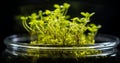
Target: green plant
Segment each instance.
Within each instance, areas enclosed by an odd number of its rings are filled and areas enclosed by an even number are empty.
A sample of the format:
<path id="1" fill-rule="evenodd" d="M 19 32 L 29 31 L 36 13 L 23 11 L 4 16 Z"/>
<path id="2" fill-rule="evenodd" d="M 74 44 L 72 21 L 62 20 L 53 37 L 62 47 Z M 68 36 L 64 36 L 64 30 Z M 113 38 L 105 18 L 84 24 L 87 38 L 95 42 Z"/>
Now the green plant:
<path id="1" fill-rule="evenodd" d="M 68 10 L 70 6 L 70 4 L 66 3 L 65 3 L 62 5 L 55 4 L 55 6 L 54 4 L 55 10 L 52 11 L 48 10 L 47 9 L 44 13 L 41 9 L 38 13 L 32 13 L 31 16 L 23 16 L 21 17 L 22 21 L 22 23 L 24 27 L 31 35 L 32 36 L 37 36 L 37 39 L 33 41 L 32 40 L 30 44 L 42 44 L 59 45 L 65 46 L 72 45 L 79 45 L 94 44 L 95 41 L 94 38 L 98 30 L 101 26 L 99 24 L 98 26 L 94 24 L 89 23 L 90 21 L 90 17 L 94 15 L 94 11 L 93 13 L 83 12 L 81 12 L 82 18 L 79 17 L 69 18 L 69 15 L 67 15 Z"/>
<path id="2" fill-rule="evenodd" d="M 82 17 L 76 17 L 70 18 L 70 17 L 67 13 L 70 6 L 70 4 L 66 3 L 65 3 L 62 5 L 55 4 L 54 6 L 55 10 L 51 11 L 52 10 L 45 10 L 44 13 L 41 9 L 38 13 L 33 13 L 29 16 L 23 16 L 21 17 L 23 26 L 30 34 L 32 40 L 35 37 L 33 36 L 37 37 L 36 39 L 31 41 L 30 44 L 31 45 L 50 45 L 52 46 L 57 45 L 58 48 L 60 46 L 65 47 L 71 46 L 76 49 L 74 50 L 69 51 L 65 50 L 64 51 L 60 50 L 52 50 L 54 51 L 49 50 L 45 50 L 45 51 L 37 49 L 28 49 L 28 54 L 31 56 L 35 56 L 34 60 L 39 58 L 40 57 L 44 56 L 45 57 L 54 57 L 59 56 L 66 57 L 68 56 L 76 58 L 80 57 L 84 57 L 86 55 L 90 55 L 102 53 L 102 51 L 98 51 L 100 50 L 86 48 L 81 50 L 75 48 L 77 47 L 87 45 L 91 45 L 95 44 L 95 39 L 94 39 L 97 33 L 99 28 L 101 28 L 101 26 L 99 25 L 95 25 L 94 23 L 90 23 L 90 17 L 94 15 L 96 13 L 81 12 Z M 37 54 L 38 53 L 40 54 Z"/>

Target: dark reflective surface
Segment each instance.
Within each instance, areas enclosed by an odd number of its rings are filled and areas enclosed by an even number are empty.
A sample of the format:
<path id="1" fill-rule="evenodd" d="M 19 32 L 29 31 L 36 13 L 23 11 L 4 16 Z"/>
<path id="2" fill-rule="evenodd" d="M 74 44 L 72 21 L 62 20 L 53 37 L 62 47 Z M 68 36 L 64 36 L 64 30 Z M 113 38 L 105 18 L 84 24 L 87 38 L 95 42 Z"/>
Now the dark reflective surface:
<path id="1" fill-rule="evenodd" d="M 114 56 L 113 54 L 113 56 L 103 57 L 96 57 L 82 58 L 76 58 L 78 59 L 74 58 L 60 58 L 46 57 L 42 57 L 36 60 L 35 62 L 31 60 L 35 60 L 34 59 L 30 57 L 16 56 L 9 54 L 6 52 L 5 51 L 2 55 L 1 61 L 3 62 L 1 63 L 119 63 L 120 59 L 119 61 L 120 57 L 119 55 Z"/>

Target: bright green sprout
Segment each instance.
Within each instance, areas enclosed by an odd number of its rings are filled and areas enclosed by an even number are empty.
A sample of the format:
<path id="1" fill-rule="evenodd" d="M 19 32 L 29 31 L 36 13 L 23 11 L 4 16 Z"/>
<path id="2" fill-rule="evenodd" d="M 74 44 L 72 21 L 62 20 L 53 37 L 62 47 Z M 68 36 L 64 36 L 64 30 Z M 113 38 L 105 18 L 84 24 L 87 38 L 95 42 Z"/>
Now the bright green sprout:
<path id="1" fill-rule="evenodd" d="M 99 24 L 98 26 L 92 23 L 93 24 L 88 23 L 90 22 L 90 17 L 94 15 L 96 13 L 92 12 L 94 13 L 83 12 L 79 13 L 83 16 L 82 18 L 76 17 L 69 19 L 67 13 L 70 6 L 70 4 L 66 3 L 65 3 L 62 5 L 55 4 L 54 6 L 55 10 L 51 11 L 52 10 L 47 10 L 43 12 L 43 11 L 40 10 L 38 13 L 33 13 L 29 16 L 25 16 L 21 17 L 22 21 L 22 23 L 24 27 L 31 35 L 31 37 L 35 35 L 36 37 L 37 35 L 37 39 L 33 41 L 32 40 L 30 44 L 45 44 L 58 45 L 62 45 L 66 46 L 71 45 L 81 45 L 94 44 L 95 42 L 94 38 L 96 34 L 97 33 L 99 28 L 101 28 L 101 27 Z"/>
<path id="2" fill-rule="evenodd" d="M 95 25 L 94 23 L 90 23 L 90 17 L 94 15 L 96 13 L 80 12 L 80 15 L 84 16 L 82 18 L 78 17 L 68 18 L 70 17 L 67 13 L 70 6 L 70 4 L 66 3 L 65 3 L 62 5 L 55 4 L 54 7 L 56 9 L 52 10 L 48 10 L 48 9 L 44 11 L 41 10 L 37 13 L 33 13 L 29 16 L 23 16 L 21 17 L 23 26 L 30 34 L 31 36 L 31 38 L 37 37 L 36 39 L 31 41 L 30 44 L 31 45 L 49 45 L 57 45 L 66 47 L 69 46 L 73 46 L 73 48 L 80 46 L 88 45 L 95 44 L 95 37 L 97 33 L 99 28 L 101 28 L 101 26 L 99 25 Z M 86 48 L 81 50 L 77 49 L 68 51 L 66 50 L 62 51 L 60 50 L 56 51 L 47 50 L 43 51 L 39 49 L 28 49 L 27 51 L 28 55 L 32 56 L 36 56 L 32 58 L 35 60 L 36 60 L 40 57 L 46 57 L 53 56 L 51 57 L 61 56 L 59 57 L 63 56 L 64 58 L 69 56 L 70 57 L 74 58 L 83 57 L 86 55 L 91 55 L 98 54 L 102 53 L 102 51 L 94 49 L 93 49 Z M 35 63 L 34 61 L 33 63 Z"/>

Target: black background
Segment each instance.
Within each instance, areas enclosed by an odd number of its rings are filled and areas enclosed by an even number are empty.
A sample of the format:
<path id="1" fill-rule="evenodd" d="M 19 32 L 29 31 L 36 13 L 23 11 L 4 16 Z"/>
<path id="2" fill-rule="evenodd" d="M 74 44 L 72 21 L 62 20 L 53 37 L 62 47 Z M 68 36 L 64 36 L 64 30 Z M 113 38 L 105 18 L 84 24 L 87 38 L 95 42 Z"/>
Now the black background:
<path id="1" fill-rule="evenodd" d="M 24 13 L 30 13 L 26 11 L 29 10 L 30 7 L 34 12 L 33 8 L 34 9 L 37 9 L 35 10 L 41 9 L 52 8 L 54 3 L 60 3 L 60 4 L 64 2 L 68 2 L 72 4 L 70 10 L 69 9 L 69 14 L 73 16 L 79 16 L 79 13 L 80 11 L 95 12 L 95 14 L 91 19 L 91 21 L 95 22 L 97 24 L 101 24 L 102 26 L 102 27 L 99 31 L 99 33 L 102 33 L 114 35 L 118 37 L 120 37 L 119 29 L 120 25 L 119 22 L 120 20 L 119 11 L 120 13 L 119 8 L 119 4 L 118 0 L 3 0 L 3 1 L 1 0 L 0 3 L 0 51 L 3 51 L 5 47 L 4 43 L 2 42 L 4 42 L 4 38 L 10 35 L 14 34 L 27 33 L 22 27 L 20 23 L 22 23 L 18 20 L 14 18 L 19 15 L 24 15 Z M 28 9 L 24 12 L 20 10 L 22 8 L 20 7 L 25 7 L 25 9 L 27 5 L 28 6 Z M 38 6 L 36 7 L 34 8 L 34 6 Z M 30 12 L 32 12 L 31 10 Z"/>

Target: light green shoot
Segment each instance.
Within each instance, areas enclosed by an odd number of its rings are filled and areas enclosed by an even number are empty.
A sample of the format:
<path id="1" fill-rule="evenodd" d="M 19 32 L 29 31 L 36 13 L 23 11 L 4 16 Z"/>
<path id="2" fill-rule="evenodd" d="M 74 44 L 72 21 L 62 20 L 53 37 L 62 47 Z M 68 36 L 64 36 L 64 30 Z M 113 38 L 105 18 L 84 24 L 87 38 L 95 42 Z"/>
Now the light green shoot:
<path id="1" fill-rule="evenodd" d="M 67 15 L 68 10 L 70 6 L 70 4 L 66 3 L 65 3 L 62 5 L 55 4 L 54 6 L 55 10 L 51 11 L 51 10 L 42 11 L 41 9 L 38 13 L 33 13 L 29 16 L 23 16 L 21 17 L 23 26 L 31 35 L 31 37 L 35 35 L 36 37 L 37 35 L 37 39 L 35 41 L 31 41 L 30 45 L 31 44 L 43 44 L 60 45 L 66 46 L 71 45 L 76 45 L 74 46 L 78 45 L 78 46 L 90 44 L 94 44 L 95 42 L 94 38 L 96 34 L 97 33 L 99 28 L 101 28 L 101 27 L 99 24 L 98 26 L 92 23 L 93 24 L 88 23 L 90 22 L 90 17 L 94 15 L 96 13 L 92 12 L 94 13 L 83 12 L 79 13 L 83 16 L 82 18 L 76 17 L 72 18 L 68 18 L 69 15 Z"/>

